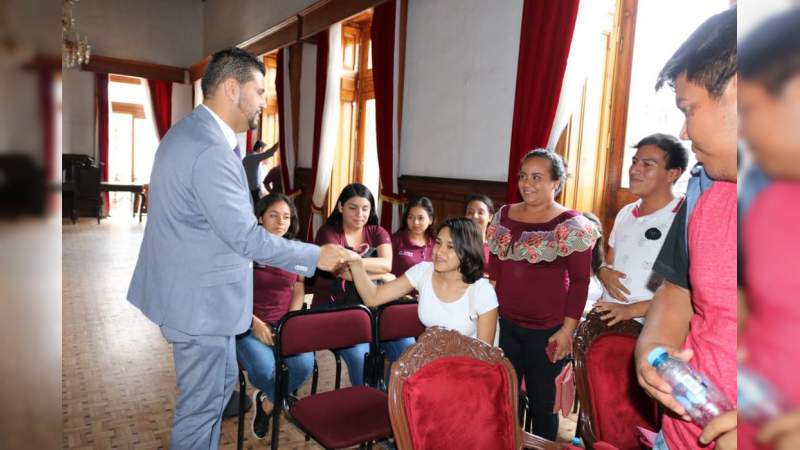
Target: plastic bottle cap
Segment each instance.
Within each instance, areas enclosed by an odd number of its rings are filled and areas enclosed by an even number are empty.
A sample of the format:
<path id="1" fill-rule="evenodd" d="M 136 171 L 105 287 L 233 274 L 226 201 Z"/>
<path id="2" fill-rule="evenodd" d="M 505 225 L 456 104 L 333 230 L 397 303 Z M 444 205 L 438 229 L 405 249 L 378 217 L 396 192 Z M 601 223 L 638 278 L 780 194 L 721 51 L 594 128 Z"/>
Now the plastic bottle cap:
<path id="1" fill-rule="evenodd" d="M 666 349 L 660 346 L 653 348 L 647 356 L 647 360 L 650 365 L 656 367 L 665 361 L 669 357 L 668 353 Z"/>

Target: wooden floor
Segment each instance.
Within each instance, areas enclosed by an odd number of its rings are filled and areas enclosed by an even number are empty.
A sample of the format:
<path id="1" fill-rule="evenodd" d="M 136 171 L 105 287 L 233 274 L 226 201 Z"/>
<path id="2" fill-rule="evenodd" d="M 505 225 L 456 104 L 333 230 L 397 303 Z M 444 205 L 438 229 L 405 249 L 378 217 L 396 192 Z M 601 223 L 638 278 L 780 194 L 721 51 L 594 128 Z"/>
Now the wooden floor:
<path id="1" fill-rule="evenodd" d="M 104 219 L 99 226 L 93 219 L 83 219 L 75 225 L 64 221 L 62 230 L 63 260 L 62 408 L 63 448 L 79 449 L 139 448 L 144 449 L 168 448 L 170 427 L 177 392 L 171 351 L 157 327 L 124 299 L 141 242 L 144 225 L 127 217 Z M 281 430 L 280 449 L 321 448 L 312 443 L 306 443 L 302 435 L 284 420 Z M 334 366 L 330 352 L 320 352 L 317 356 L 320 367 L 320 391 L 332 389 Z M 221 448 L 234 449 L 236 442 L 236 419 L 224 420 Z M 245 448 L 265 448 L 267 441 L 256 441 L 249 433 L 251 412 L 245 416 Z M 562 419 L 559 434 L 560 440 L 569 440 L 574 434 L 574 417 Z M 300 388 L 300 396 L 308 393 L 310 381 Z M 348 378 L 343 374 L 343 385 Z"/>

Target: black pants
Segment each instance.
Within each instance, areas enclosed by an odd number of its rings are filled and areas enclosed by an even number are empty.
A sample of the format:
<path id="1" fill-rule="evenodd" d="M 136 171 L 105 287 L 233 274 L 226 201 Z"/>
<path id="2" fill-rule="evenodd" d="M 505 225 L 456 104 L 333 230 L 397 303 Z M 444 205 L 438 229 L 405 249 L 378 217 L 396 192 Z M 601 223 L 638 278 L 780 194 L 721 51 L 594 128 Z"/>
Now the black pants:
<path id="1" fill-rule="evenodd" d="M 551 363 L 546 354 L 547 339 L 561 327 L 543 330 L 523 328 L 501 317 L 500 322 L 499 345 L 514 367 L 518 376 L 520 383 L 525 379 L 528 401 L 531 406 L 532 420 L 532 432 L 537 435 L 550 440 L 556 440 L 559 423 L 557 414 L 552 413 L 555 400 L 555 379 L 563 367 L 564 359 L 555 363 Z"/>

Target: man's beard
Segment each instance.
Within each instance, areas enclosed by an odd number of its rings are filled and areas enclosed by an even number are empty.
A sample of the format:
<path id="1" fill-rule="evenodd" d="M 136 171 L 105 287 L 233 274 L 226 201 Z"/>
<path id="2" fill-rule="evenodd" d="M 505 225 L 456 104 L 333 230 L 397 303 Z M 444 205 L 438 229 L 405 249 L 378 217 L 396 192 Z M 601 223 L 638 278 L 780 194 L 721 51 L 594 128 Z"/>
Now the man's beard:
<path id="1" fill-rule="evenodd" d="M 254 130 L 258 128 L 258 119 L 260 115 L 260 110 L 256 110 L 253 114 L 251 118 L 248 119 L 248 130 Z M 248 117 L 246 110 L 242 102 L 241 97 L 237 105 L 237 106 L 241 113 L 246 117 Z"/>

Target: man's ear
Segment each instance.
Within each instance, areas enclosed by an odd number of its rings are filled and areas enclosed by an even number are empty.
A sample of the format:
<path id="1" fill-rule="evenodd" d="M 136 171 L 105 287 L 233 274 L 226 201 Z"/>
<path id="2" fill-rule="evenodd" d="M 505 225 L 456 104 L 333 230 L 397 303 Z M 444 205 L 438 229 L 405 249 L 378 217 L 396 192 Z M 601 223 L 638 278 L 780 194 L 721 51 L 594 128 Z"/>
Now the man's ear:
<path id="1" fill-rule="evenodd" d="M 232 102 L 237 104 L 240 93 L 240 86 L 238 82 L 235 78 L 231 77 L 226 79 L 222 82 L 223 92 L 226 98 Z"/>
<path id="2" fill-rule="evenodd" d="M 671 168 L 673 169 L 668 169 L 668 178 L 671 184 L 673 184 L 679 179 L 683 172 L 681 169 L 677 168 Z"/>

